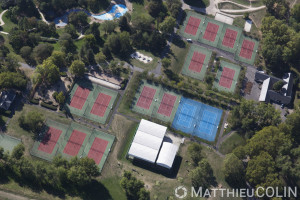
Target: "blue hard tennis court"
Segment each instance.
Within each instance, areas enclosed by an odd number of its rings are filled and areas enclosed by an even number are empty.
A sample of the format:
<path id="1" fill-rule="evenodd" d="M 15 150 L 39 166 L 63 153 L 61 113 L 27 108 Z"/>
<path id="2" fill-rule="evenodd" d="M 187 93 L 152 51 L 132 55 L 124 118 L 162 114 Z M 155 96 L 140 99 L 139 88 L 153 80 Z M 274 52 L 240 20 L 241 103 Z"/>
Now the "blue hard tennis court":
<path id="1" fill-rule="evenodd" d="M 222 110 L 187 98 L 182 97 L 172 125 L 172 127 L 185 133 L 187 133 L 209 141 L 214 141 L 222 115 Z"/>

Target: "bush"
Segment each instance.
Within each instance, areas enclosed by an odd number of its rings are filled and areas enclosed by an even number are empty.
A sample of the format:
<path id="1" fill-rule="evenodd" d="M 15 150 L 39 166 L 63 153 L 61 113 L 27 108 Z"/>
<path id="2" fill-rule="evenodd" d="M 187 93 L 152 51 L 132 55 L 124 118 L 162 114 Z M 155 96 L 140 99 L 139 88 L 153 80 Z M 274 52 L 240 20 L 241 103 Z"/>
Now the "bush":
<path id="1" fill-rule="evenodd" d="M 56 101 L 56 98 L 58 94 L 58 92 L 56 90 L 52 95 L 52 96 Z"/>
<path id="2" fill-rule="evenodd" d="M 39 100 L 35 99 L 31 99 L 30 102 L 31 103 L 37 105 L 39 104 Z"/>
<path id="3" fill-rule="evenodd" d="M 43 103 L 42 101 L 41 106 L 49 109 L 57 111 L 55 110 L 57 110 L 57 106 L 53 105 L 50 105 L 44 102 Z"/>

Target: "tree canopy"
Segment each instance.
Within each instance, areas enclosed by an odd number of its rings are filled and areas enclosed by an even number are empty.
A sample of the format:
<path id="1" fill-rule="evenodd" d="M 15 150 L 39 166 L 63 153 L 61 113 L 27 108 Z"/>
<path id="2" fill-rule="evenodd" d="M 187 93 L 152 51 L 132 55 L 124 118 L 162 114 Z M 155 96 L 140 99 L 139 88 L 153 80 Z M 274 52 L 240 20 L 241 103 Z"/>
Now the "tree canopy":
<path id="1" fill-rule="evenodd" d="M 228 120 L 231 125 L 233 129 L 237 129 L 243 134 L 247 134 L 252 135 L 255 131 L 259 131 L 260 130 L 264 127 L 272 125 L 278 125 L 281 121 L 280 115 L 279 111 L 274 108 L 271 104 L 260 103 L 252 101 L 253 100 L 242 100 L 240 104 L 240 105 L 234 107 Z"/>
<path id="2" fill-rule="evenodd" d="M 34 81 L 37 83 L 41 83 L 45 85 L 51 85 L 55 83 L 59 80 L 60 76 L 59 72 L 59 68 L 55 65 L 51 59 L 45 59 L 42 64 L 37 66 L 35 70 L 35 74 Z"/>
<path id="3" fill-rule="evenodd" d="M 71 74 L 72 74 L 77 77 L 80 77 L 84 75 L 85 71 L 85 65 L 82 61 L 78 60 L 74 60 L 71 65 L 69 69 Z"/>

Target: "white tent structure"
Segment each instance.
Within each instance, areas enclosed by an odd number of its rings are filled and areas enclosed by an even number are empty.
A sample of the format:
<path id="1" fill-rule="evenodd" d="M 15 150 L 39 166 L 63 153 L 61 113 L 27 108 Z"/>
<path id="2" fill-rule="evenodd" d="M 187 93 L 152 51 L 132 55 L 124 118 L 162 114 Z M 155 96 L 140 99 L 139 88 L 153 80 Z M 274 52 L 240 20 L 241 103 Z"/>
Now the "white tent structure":
<path id="1" fill-rule="evenodd" d="M 176 156 L 178 150 L 178 146 L 168 142 L 163 142 L 163 144 L 158 158 L 156 164 L 157 162 L 157 165 L 167 168 L 167 169 L 171 169 Z"/>
<path id="2" fill-rule="evenodd" d="M 155 163 L 157 157 L 164 137 L 167 129 L 167 127 L 158 124 L 142 119 L 138 128 L 135 136 L 131 146 L 128 153 L 128 156 L 131 157 L 137 158 L 151 163 Z"/>

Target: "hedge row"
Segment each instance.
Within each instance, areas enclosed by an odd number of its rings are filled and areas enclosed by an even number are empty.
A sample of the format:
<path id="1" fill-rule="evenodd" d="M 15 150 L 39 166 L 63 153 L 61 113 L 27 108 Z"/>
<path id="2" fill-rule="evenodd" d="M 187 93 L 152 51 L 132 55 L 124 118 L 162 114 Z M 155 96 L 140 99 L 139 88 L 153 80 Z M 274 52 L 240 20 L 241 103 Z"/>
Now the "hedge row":
<path id="1" fill-rule="evenodd" d="M 41 102 L 41 106 L 49 109 L 57 111 L 55 110 L 57 110 L 57 106 L 51 105 L 44 102 Z"/>

